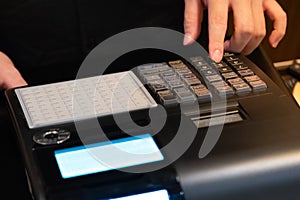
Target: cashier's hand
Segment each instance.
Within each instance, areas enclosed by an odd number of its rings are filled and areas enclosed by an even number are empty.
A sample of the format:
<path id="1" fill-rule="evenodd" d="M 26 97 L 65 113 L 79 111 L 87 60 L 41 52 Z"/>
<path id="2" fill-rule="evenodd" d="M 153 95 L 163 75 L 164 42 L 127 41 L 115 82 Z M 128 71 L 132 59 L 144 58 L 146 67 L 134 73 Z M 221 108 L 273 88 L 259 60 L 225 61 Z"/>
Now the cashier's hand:
<path id="1" fill-rule="evenodd" d="M 269 38 L 269 42 L 274 49 L 286 33 L 287 19 L 286 14 L 280 6 L 275 0 L 185 0 L 185 10 L 184 21 L 185 37 L 183 42 L 186 46 L 198 38 L 201 30 L 201 26 L 203 10 L 207 8 L 208 12 L 209 49 L 210 57 L 217 62 L 221 60 L 224 50 L 241 53 L 246 55 L 251 53 L 261 42 L 266 35 L 265 18 L 265 13 L 273 22 L 273 30 Z M 230 39 L 224 42 L 224 40 L 227 28 L 228 10 L 232 10 L 234 23 L 234 32 Z"/>
<path id="2" fill-rule="evenodd" d="M 0 90 L 4 90 L 16 87 L 21 86 L 27 85 L 26 81 L 23 78 L 19 72 L 15 67 L 13 63 L 9 57 L 2 52 L 0 50 Z"/>

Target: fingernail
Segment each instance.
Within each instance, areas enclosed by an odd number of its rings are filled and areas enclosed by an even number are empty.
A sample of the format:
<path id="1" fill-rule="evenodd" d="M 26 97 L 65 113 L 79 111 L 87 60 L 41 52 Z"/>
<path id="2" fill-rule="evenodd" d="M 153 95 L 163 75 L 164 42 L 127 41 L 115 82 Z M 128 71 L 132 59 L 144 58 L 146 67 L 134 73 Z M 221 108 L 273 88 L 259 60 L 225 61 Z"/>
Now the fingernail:
<path id="1" fill-rule="evenodd" d="M 192 43 L 194 41 L 191 36 L 190 34 L 185 34 L 184 36 L 183 45 L 187 45 Z"/>
<path id="2" fill-rule="evenodd" d="M 222 55 L 221 50 L 217 49 L 215 50 L 214 51 L 212 55 L 212 59 L 216 62 L 220 62 L 222 58 Z"/>

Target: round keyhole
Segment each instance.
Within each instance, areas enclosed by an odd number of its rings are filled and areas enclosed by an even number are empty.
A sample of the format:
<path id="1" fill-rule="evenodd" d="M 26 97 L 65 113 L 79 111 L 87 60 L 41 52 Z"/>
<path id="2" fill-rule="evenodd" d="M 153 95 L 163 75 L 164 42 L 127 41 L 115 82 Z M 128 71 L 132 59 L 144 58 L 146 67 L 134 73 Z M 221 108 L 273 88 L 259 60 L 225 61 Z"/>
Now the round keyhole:
<path id="1" fill-rule="evenodd" d="M 49 129 L 51 130 L 43 131 L 38 133 L 33 136 L 33 141 L 37 143 L 38 144 L 45 145 L 60 144 L 62 143 L 70 138 L 71 132 L 67 130 L 59 129 Z"/>
<path id="2" fill-rule="evenodd" d="M 49 131 L 45 133 L 44 137 L 48 139 L 54 139 L 58 137 L 59 135 L 58 136 L 58 131 L 54 130 L 50 131 Z"/>

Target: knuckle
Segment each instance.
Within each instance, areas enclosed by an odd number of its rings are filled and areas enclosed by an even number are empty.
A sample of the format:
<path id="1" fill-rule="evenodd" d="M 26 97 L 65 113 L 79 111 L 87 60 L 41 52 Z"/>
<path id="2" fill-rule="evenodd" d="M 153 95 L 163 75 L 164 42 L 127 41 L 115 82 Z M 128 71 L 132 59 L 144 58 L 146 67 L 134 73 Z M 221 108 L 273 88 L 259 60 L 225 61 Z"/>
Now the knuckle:
<path id="1" fill-rule="evenodd" d="M 257 40 L 260 40 L 264 38 L 266 34 L 266 30 L 263 28 L 264 29 L 260 29 L 254 34 L 254 38 Z"/>
<path id="2" fill-rule="evenodd" d="M 279 13 L 279 19 L 283 21 L 286 21 L 287 20 L 287 16 L 286 12 L 282 10 L 283 11 Z"/>
<path id="3" fill-rule="evenodd" d="M 238 34 L 245 38 L 249 38 L 253 36 L 254 34 L 255 36 L 254 26 L 252 24 L 248 24 L 246 25 L 242 25 L 236 26 L 236 28 L 235 29 Z"/>
<path id="4" fill-rule="evenodd" d="M 227 26 L 227 22 L 225 21 L 223 16 L 219 15 L 215 15 L 211 17 L 211 22 L 210 20 L 211 25 L 216 26 L 222 28 L 226 28 Z"/>

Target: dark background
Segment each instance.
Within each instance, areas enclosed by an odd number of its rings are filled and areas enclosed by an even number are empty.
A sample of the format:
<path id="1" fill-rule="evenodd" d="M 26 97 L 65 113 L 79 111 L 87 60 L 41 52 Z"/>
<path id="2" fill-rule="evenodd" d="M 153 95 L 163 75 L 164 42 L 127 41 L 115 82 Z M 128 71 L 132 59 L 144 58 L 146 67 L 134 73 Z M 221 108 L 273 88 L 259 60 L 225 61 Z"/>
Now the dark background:
<path id="1" fill-rule="evenodd" d="M 0 96 L 0 123 L 2 138 L 2 142 L 0 146 L 2 154 L 1 170 L 2 176 L 2 183 L 1 192 L 3 196 L 8 195 L 10 196 L 10 199 L 17 199 L 24 200 L 31 199 L 27 188 L 27 184 L 23 167 L 21 157 L 17 149 L 16 140 L 15 140 L 11 122 L 6 116 L 7 114 L 7 110 L 5 110 L 5 101 L 4 96 L 2 93 Z M 278 48 L 274 49 L 268 44 L 267 35 L 262 44 L 263 48 L 266 50 L 267 54 L 271 59 L 274 62 L 282 61 L 291 59 L 300 58 L 300 38 L 299 36 L 300 28 L 298 20 L 300 19 L 300 0 L 279 0 L 279 2 L 287 13 L 288 17 L 288 23 L 287 32 L 281 43 L 279 44 Z M 267 23 L 268 32 L 269 34 L 272 27 L 272 23 L 268 18 Z"/>

